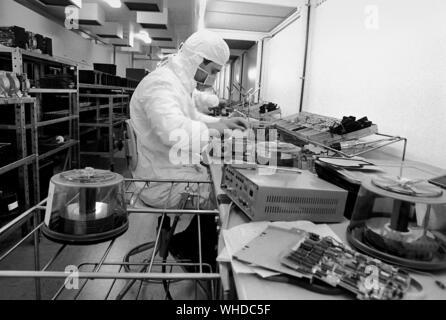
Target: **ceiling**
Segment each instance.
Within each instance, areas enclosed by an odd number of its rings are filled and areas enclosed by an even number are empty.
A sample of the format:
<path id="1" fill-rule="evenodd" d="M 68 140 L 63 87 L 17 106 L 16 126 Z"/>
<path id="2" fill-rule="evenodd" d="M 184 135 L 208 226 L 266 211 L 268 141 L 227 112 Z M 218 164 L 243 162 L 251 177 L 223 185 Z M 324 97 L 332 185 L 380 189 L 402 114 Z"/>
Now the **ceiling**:
<path id="1" fill-rule="evenodd" d="M 291 14 L 295 11 L 295 8 L 268 4 L 233 1 L 213 0 L 208 0 L 206 8 L 205 24 L 207 28 L 225 29 L 260 32 L 269 32 Z"/>
<path id="2" fill-rule="evenodd" d="M 140 53 L 152 52 L 151 47 L 157 47 L 170 52 L 172 48 L 176 48 L 191 34 L 196 30 L 196 16 L 197 0 L 121 0 L 121 8 L 113 8 L 102 0 L 82 0 L 82 6 L 79 12 L 79 30 L 84 38 L 90 38 L 107 44 L 114 45 L 122 50 Z M 61 24 L 65 24 L 65 7 L 80 0 L 15 0 Z M 137 37 L 132 36 L 143 30 L 147 31 L 153 42 L 149 46 Z"/>
<path id="3" fill-rule="evenodd" d="M 299 0 L 207 0 L 204 21 L 205 28 L 221 33 L 223 37 L 227 42 L 232 52 L 249 50 L 255 42 L 266 36 L 275 28 L 296 11 Z"/>
<path id="4" fill-rule="evenodd" d="M 200 8 L 204 14 L 202 20 L 205 28 L 220 32 L 232 50 L 247 50 L 260 38 L 264 36 L 296 11 L 298 0 L 129 0 L 113 0 L 121 2 L 121 8 L 113 8 L 103 0 L 14 0 L 62 24 L 65 22 L 65 6 L 81 2 L 82 6 L 79 12 L 79 31 L 84 38 L 88 38 L 115 46 L 125 52 L 132 52 L 146 54 L 156 52 L 171 53 L 198 28 L 200 17 Z M 133 36 L 143 30 L 147 31 L 152 40 L 150 45 L 146 44 L 138 37 Z"/>

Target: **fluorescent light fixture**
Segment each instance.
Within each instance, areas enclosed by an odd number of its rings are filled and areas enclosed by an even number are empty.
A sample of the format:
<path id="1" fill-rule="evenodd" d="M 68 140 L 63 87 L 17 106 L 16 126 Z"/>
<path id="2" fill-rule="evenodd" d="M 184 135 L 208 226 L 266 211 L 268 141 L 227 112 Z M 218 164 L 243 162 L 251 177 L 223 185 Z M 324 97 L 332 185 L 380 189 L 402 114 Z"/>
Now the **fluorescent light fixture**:
<path id="1" fill-rule="evenodd" d="M 135 37 L 135 38 L 140 40 L 147 44 L 149 44 L 153 41 L 152 40 L 150 37 L 148 32 L 143 30 L 133 36 Z"/>
<path id="2" fill-rule="evenodd" d="M 199 0 L 199 5 L 198 22 L 198 30 L 201 30 L 205 28 L 204 22 L 206 10 L 207 0 Z"/>
<path id="3" fill-rule="evenodd" d="M 114 8 L 119 8 L 123 5 L 122 4 L 120 0 L 102 0 L 105 2 L 111 7 Z"/>

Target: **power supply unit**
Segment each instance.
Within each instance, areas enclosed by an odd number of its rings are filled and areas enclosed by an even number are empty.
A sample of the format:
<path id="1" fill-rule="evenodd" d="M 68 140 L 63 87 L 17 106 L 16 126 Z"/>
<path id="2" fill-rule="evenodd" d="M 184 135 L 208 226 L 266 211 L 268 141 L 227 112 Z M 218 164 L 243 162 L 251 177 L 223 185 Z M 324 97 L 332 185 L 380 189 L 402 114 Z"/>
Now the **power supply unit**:
<path id="1" fill-rule="evenodd" d="M 224 169 L 222 180 L 222 186 L 230 199 L 253 221 L 281 221 L 308 220 L 314 222 L 332 223 L 342 221 L 347 197 L 347 191 L 321 179 L 311 172 L 277 168 L 273 174 L 264 174 L 257 167 L 245 168 L 227 164 Z"/>

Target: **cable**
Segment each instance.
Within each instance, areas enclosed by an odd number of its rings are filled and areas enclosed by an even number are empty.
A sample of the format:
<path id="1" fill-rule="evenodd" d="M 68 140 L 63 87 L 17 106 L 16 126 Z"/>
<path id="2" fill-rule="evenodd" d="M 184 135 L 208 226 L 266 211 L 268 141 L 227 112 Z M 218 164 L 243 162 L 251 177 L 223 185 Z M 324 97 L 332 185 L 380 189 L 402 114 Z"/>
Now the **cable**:
<path id="1" fill-rule="evenodd" d="M 126 272 L 132 272 L 129 265 L 130 261 L 130 257 L 147 250 L 153 248 L 154 244 L 154 242 L 150 242 L 148 243 L 142 244 L 134 248 L 125 255 L 123 261 L 125 263 L 124 268 Z M 144 279 L 143 282 L 147 282 L 161 284 L 163 280 L 158 280 Z M 182 280 L 172 280 L 169 282 L 173 283 L 181 281 Z M 159 251 L 157 250 L 156 254 Z"/>

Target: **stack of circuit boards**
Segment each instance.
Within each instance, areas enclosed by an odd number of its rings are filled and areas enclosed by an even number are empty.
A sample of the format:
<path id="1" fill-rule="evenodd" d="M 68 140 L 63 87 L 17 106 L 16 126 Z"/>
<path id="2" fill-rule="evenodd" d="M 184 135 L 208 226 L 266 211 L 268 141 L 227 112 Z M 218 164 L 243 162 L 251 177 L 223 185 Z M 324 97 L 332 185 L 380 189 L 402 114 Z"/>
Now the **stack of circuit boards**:
<path id="1" fill-rule="evenodd" d="M 402 299 L 410 288 L 411 278 L 407 273 L 397 268 L 349 249 L 332 238 L 328 237 L 321 238 L 318 234 L 309 233 L 302 239 L 282 258 L 281 263 L 307 277 L 318 279 L 335 287 L 337 286 L 345 289 L 356 295 L 357 299 Z"/>
<path id="2" fill-rule="evenodd" d="M 364 128 L 359 128 L 353 132 L 345 133 L 340 130 L 332 130 L 338 127 L 343 123 L 343 120 L 338 119 L 306 112 L 302 112 L 298 114 L 288 116 L 279 120 L 275 120 L 273 123 L 285 141 L 301 145 L 313 142 L 321 144 L 325 146 L 331 146 L 332 144 L 350 140 L 354 140 L 372 135 L 378 132 L 377 125 L 371 124 Z"/>

